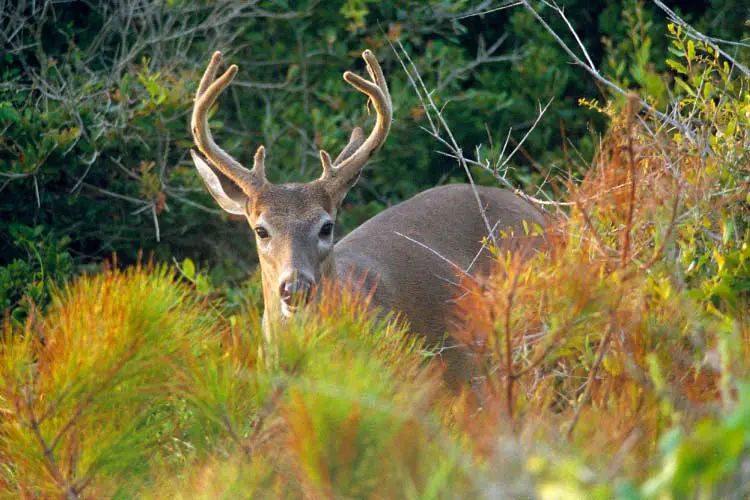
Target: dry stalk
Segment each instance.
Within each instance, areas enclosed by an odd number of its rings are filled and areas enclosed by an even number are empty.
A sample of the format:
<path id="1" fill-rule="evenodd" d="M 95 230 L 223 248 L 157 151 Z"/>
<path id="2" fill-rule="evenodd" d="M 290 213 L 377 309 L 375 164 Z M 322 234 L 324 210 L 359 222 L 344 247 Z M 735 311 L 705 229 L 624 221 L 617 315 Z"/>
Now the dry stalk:
<path id="1" fill-rule="evenodd" d="M 588 403 L 593 389 L 594 381 L 598 373 L 611 338 L 613 329 L 613 322 L 611 317 L 606 333 L 600 342 L 594 364 L 591 369 L 588 376 L 585 388 L 574 411 L 574 414 L 566 432 L 566 436 L 570 438 L 575 428 L 583 409 Z M 613 311 L 610 311 L 610 316 L 613 316 Z"/>
<path id="2" fill-rule="evenodd" d="M 627 219 L 623 234 L 623 246 L 621 254 L 621 268 L 625 268 L 627 262 L 632 228 L 636 194 L 636 179 L 635 158 L 633 142 L 633 134 L 634 118 L 637 113 L 638 96 L 631 92 L 628 96 L 626 115 L 628 166 L 628 173 L 630 188 L 628 203 Z"/>
<path id="3" fill-rule="evenodd" d="M 506 350 L 505 354 L 506 370 L 506 400 L 508 417 L 513 420 L 513 386 L 515 379 L 513 372 L 512 347 L 511 316 L 515 294 L 517 289 L 520 272 L 521 263 L 519 258 L 516 258 L 513 268 L 513 279 L 511 285 L 510 290 L 508 291 L 504 325 L 505 333 L 505 346 Z"/>

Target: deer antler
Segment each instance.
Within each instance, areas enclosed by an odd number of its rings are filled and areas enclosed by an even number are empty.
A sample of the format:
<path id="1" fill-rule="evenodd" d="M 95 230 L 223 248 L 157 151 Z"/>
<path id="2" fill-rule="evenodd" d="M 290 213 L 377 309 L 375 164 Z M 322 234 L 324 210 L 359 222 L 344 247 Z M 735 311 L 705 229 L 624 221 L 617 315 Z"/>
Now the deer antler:
<path id="1" fill-rule="evenodd" d="M 374 54 L 369 50 L 365 50 L 362 55 L 366 63 L 368 72 L 372 81 L 368 81 L 360 76 L 348 71 L 344 73 L 343 77 L 345 81 L 367 96 L 373 104 L 377 115 L 376 124 L 367 139 L 363 139 L 363 131 L 358 127 L 353 130 L 349 143 L 337 158 L 335 162 L 331 162 L 329 154 L 323 150 L 319 151 L 324 172 L 319 180 L 330 186 L 334 192 L 345 191 L 355 182 L 368 159 L 384 142 L 388 134 L 392 119 L 392 102 L 385 78 L 381 68 Z"/>
<path id="2" fill-rule="evenodd" d="M 232 65 L 216 80 L 215 76 L 219 65 L 222 59 L 221 51 L 216 51 L 213 55 L 200 82 L 196 95 L 191 122 L 191 128 L 194 140 L 201 153 L 206 156 L 213 166 L 241 189 L 248 196 L 252 196 L 265 181 L 264 164 L 265 154 L 264 147 L 260 146 L 257 150 L 254 159 L 254 165 L 252 170 L 248 170 L 215 143 L 208 125 L 208 112 L 218 97 L 234 79 L 238 69 L 237 65 Z"/>
<path id="3" fill-rule="evenodd" d="M 359 127 L 355 127 L 352 131 L 349 142 L 346 147 L 342 150 L 336 159 L 333 163 L 334 167 L 338 165 L 354 153 L 364 142 L 365 138 L 363 130 Z"/>

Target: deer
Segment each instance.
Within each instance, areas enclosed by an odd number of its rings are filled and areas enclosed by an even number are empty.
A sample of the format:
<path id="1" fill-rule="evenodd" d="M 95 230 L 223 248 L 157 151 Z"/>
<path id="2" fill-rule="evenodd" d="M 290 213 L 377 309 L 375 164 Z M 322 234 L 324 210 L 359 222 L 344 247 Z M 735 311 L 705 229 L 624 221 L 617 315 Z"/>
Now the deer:
<path id="1" fill-rule="evenodd" d="M 220 77 L 215 77 L 223 56 L 219 50 L 213 54 L 197 89 L 191 119 L 191 130 L 197 150 L 191 149 L 192 160 L 208 191 L 224 211 L 244 217 L 254 233 L 260 268 L 264 308 L 262 326 L 265 334 L 273 325 L 285 321 L 315 301 L 317 287 L 326 279 L 347 283 L 358 282 L 372 309 L 392 313 L 407 324 L 413 334 L 422 335 L 428 345 L 443 347 L 441 356 L 445 364 L 445 379 L 450 386 L 458 387 L 470 381 L 473 365 L 467 350 L 448 335 L 453 319 L 452 304 L 460 293 L 459 277 L 488 271 L 493 259 L 485 241 L 491 233 L 501 247 L 511 245 L 508 234 L 521 235 L 532 223 L 544 228 L 545 218 L 537 208 L 517 194 L 505 189 L 464 184 L 452 184 L 431 188 L 385 210 L 359 226 L 336 243 L 334 237 L 337 214 L 347 193 L 357 182 L 366 163 L 383 144 L 389 133 L 393 113 L 391 97 L 382 69 L 373 53 L 366 49 L 362 54 L 370 80 L 349 71 L 343 72 L 343 79 L 368 98 L 376 113 L 375 123 L 367 138 L 360 126 L 353 129 L 348 143 L 333 161 L 326 150 L 319 150 L 322 172 L 320 177 L 310 182 L 272 184 L 265 177 L 265 149 L 262 144 L 256 149 L 251 170 L 244 166 L 216 144 L 209 129 L 208 112 L 237 74 L 238 66 L 233 64 Z"/>

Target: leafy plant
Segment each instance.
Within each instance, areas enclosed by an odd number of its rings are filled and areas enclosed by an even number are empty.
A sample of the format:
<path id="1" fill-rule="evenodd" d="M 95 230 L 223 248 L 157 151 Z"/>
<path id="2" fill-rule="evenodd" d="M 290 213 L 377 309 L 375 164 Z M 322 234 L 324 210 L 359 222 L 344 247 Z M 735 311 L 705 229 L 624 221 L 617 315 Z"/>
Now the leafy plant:
<path id="1" fill-rule="evenodd" d="M 23 323 L 30 303 L 45 304 L 48 300 L 49 291 L 52 286 L 61 284 L 72 275 L 74 269 L 72 256 L 66 251 L 71 239 L 66 236 L 58 237 L 51 231 L 45 232 L 45 226 L 30 227 L 13 223 L 9 228 L 14 247 L 19 256 L 11 261 L 8 265 L 0 268 L 0 308 L 12 312 L 12 319 L 19 324 Z M 25 253 L 25 258 L 20 257 Z"/>
<path id="2" fill-rule="evenodd" d="M 13 492 L 20 496 L 55 495 L 76 497 L 82 494 L 113 494 L 122 488 L 123 481 L 143 473 L 159 460 L 158 447 L 180 432 L 182 405 L 168 388 L 176 368 L 199 354 L 211 330 L 211 315 L 175 281 L 165 267 L 154 269 L 133 268 L 124 272 L 113 270 L 91 277 L 81 277 L 73 284 L 53 293 L 51 308 L 44 317 L 31 314 L 22 329 L 5 322 L 0 355 L 0 410 L 4 416 L 0 424 L 0 455 L 4 464 L 1 483 L 7 495 Z"/>

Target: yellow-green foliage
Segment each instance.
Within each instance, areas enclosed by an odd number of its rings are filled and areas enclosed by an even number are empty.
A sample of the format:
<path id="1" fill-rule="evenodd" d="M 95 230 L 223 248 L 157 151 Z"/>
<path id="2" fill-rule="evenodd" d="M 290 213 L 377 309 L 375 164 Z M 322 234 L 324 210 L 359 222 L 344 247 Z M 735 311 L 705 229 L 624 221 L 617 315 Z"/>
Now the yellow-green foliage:
<path id="1" fill-rule="evenodd" d="M 20 326 L 6 317 L 0 349 L 0 497 L 293 498 L 626 498 L 747 497 L 750 493 L 747 451 L 750 447 L 750 243 L 749 178 L 750 80 L 734 74 L 709 45 L 692 41 L 672 26 L 674 81 L 657 84 L 649 73 L 642 88 L 663 88 L 656 103 L 672 95 L 676 105 L 670 124 L 640 111 L 637 97 L 603 103 L 583 101 L 612 120 L 595 161 L 580 182 L 567 182 L 564 198 L 570 203 L 551 220 L 545 249 L 525 260 L 516 255 L 498 255 L 497 271 L 485 280 L 466 282 L 467 292 L 458 302 L 465 323 L 453 333 L 476 351 L 480 375 L 473 391 L 451 394 L 442 385 L 437 358 L 396 323 L 367 311 L 367 299 L 330 285 L 315 309 L 261 333 L 258 275 L 237 291 L 217 291 L 189 259 L 182 263 L 180 278 L 167 268 L 139 267 L 78 278 L 53 294 L 52 305 Z"/>
<path id="2" fill-rule="evenodd" d="M 170 480 L 157 486 L 155 495 L 194 495 L 197 490 L 205 497 L 251 496 L 253 491 L 276 497 L 301 496 L 393 497 L 406 495 L 415 498 L 450 497 L 450 492 L 467 487 L 467 478 L 459 467 L 460 444 L 443 426 L 435 410 L 440 374 L 425 364 L 417 339 L 406 337 L 401 329 L 366 312 L 363 299 L 333 289 L 325 295 L 319 313 L 273 328 L 273 348 L 266 348 L 257 334 L 261 326 L 253 305 L 232 318 L 219 351 L 193 366 L 183 387 L 185 396 L 199 405 L 211 419 L 224 427 L 226 438 L 221 449 L 230 450 L 231 460 L 222 460 L 215 452 L 177 483 Z M 255 412 L 246 411 L 247 401 L 256 402 Z"/>
<path id="3" fill-rule="evenodd" d="M 177 367 L 183 365 L 200 346 L 211 327 L 211 316 L 204 307 L 188 294 L 186 287 L 174 282 L 166 268 L 149 269 L 133 268 L 125 272 L 109 271 L 101 275 L 81 277 L 68 287 L 55 293 L 49 312 L 43 317 L 30 316 L 23 329 L 15 328 L 6 320 L 0 353 L 0 457 L 5 497 L 75 495 L 95 484 L 98 491 L 111 493 L 130 476 L 147 470 L 155 458 L 152 447 L 169 436 L 179 424 L 178 406 L 168 387 Z"/>
<path id="4" fill-rule="evenodd" d="M 274 329 L 273 349 L 268 348 L 262 336 L 256 302 L 248 301 L 233 315 L 219 315 L 191 285 L 177 279 L 167 268 L 137 268 L 78 278 L 70 286 L 55 293 L 51 307 L 43 317 L 32 315 L 22 330 L 6 321 L 0 369 L 2 420 L 0 424 L 1 497 L 200 496 L 314 496 L 446 498 L 473 490 L 470 450 L 456 432 L 445 427 L 440 409 L 448 406 L 440 389 L 441 372 L 428 364 L 419 342 L 386 318 L 379 319 L 366 311 L 365 299 L 332 288 L 321 305 L 320 312 Z"/>

